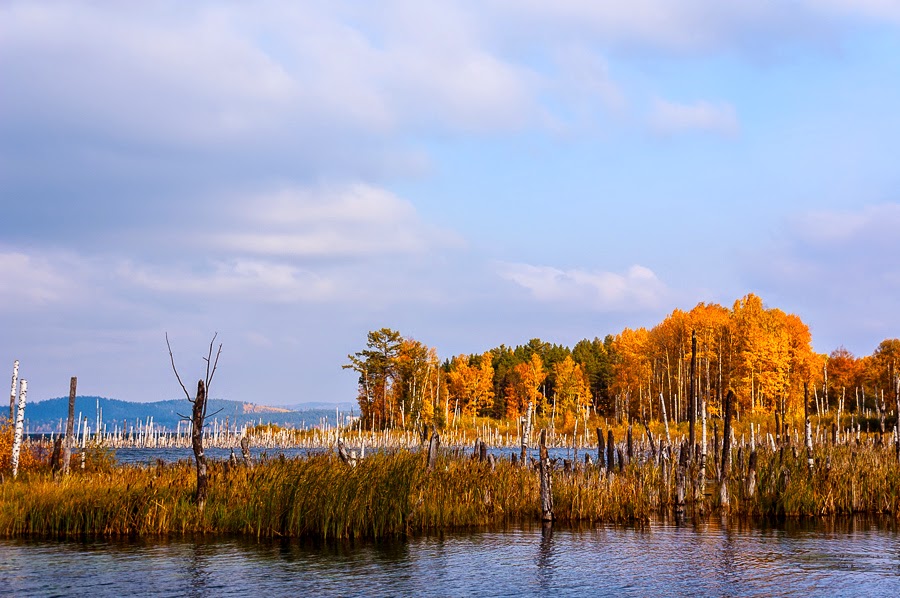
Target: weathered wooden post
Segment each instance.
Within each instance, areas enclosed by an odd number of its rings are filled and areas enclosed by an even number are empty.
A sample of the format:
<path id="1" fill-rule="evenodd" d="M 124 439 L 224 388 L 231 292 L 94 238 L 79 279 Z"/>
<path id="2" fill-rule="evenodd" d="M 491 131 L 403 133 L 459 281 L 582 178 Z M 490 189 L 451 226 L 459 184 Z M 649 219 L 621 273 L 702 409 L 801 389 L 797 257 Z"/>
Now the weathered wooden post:
<path id="1" fill-rule="evenodd" d="M 730 465 L 732 425 L 732 421 L 734 406 L 734 394 L 732 390 L 728 390 L 725 399 L 725 409 L 723 429 L 722 471 L 721 475 L 720 492 L 720 501 L 722 506 L 727 508 L 729 506 L 728 483 Z"/>
<path id="2" fill-rule="evenodd" d="M 74 412 L 76 395 L 77 377 L 72 376 L 70 380 L 70 385 L 67 422 L 66 427 L 62 468 L 64 474 L 68 474 L 70 470 L 71 459 L 72 451 L 74 447 L 75 440 L 74 435 L 74 420 L 75 416 Z"/>
<path id="3" fill-rule="evenodd" d="M 546 429 L 542 429 L 540 438 L 539 461 L 540 491 L 540 496 L 542 516 L 542 521 L 549 522 L 553 520 L 553 510 L 552 487 L 549 456 L 546 445 Z"/>
<path id="4" fill-rule="evenodd" d="M 9 420 L 10 424 L 13 424 L 15 420 L 15 408 L 17 396 L 18 377 L 19 361 L 15 360 L 14 362 L 12 378 L 10 398 L 10 409 Z"/>
<path id="5" fill-rule="evenodd" d="M 23 440 L 24 416 L 24 411 L 26 402 L 27 388 L 27 380 L 23 379 L 19 382 L 20 388 L 17 411 L 16 411 L 14 439 L 12 450 L 12 476 L 16 479 L 18 470 L 21 445 Z"/>

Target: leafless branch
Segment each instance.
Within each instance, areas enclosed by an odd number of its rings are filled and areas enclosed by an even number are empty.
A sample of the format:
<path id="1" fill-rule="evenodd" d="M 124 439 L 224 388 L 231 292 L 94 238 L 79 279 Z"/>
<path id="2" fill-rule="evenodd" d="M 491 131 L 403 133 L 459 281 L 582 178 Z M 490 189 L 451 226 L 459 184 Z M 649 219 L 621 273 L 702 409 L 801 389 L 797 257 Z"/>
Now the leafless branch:
<path id="1" fill-rule="evenodd" d="M 182 388 L 187 398 L 190 402 L 194 402 L 182 381 L 176 367 L 173 354 L 168 337 L 167 333 L 166 331 L 165 335 L 167 346 L 169 352 L 171 364 L 174 372 L 178 381 Z"/>

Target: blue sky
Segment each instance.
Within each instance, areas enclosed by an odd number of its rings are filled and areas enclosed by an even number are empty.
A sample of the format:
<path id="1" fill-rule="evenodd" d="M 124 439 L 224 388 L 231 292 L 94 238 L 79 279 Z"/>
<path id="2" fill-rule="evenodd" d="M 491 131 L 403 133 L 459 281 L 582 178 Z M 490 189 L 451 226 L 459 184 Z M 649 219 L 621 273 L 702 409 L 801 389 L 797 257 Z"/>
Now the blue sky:
<path id="1" fill-rule="evenodd" d="M 875 0 L 776 1 L 638 0 L 634 2 L 530 1 L 172 3 L 46 2 L 0 2 L 0 308 L 0 364 L 19 359 L 33 400 L 64 395 L 71 375 L 78 375 L 80 393 L 143 401 L 179 397 L 164 343 L 168 331 L 184 377 L 200 377 L 206 345 L 215 330 L 225 347 L 213 395 L 268 404 L 353 400 L 356 380 L 340 366 L 374 328 L 391 327 L 437 348 L 443 358 L 537 338 L 564 344 L 657 323 L 668 312 L 704 301 L 728 304 L 750 292 L 805 319 L 821 352 L 844 345 L 856 354 L 870 354 L 882 339 L 900 337 L 900 168 L 900 3 Z"/>

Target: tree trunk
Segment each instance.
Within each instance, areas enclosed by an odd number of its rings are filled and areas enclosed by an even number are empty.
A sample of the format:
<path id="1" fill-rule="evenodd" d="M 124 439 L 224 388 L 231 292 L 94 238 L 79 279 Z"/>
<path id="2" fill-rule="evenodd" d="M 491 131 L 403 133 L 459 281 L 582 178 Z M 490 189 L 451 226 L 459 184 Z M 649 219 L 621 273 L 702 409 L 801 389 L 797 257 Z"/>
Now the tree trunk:
<path id="1" fill-rule="evenodd" d="M 611 427 L 607 432 L 607 468 L 608 472 L 612 473 L 615 465 L 615 449 L 614 436 Z"/>
<path id="2" fill-rule="evenodd" d="M 697 343 L 696 332 L 692 330 L 692 350 L 691 357 L 689 393 L 689 437 L 688 456 L 690 461 L 693 461 L 693 453 L 696 440 L 696 434 L 695 430 L 697 410 L 696 405 L 696 365 Z"/>
<path id="3" fill-rule="evenodd" d="M 427 464 L 428 470 L 433 470 L 436 463 L 437 455 L 440 444 L 440 437 L 435 427 L 432 433 L 430 440 L 428 449 Z"/>
<path id="4" fill-rule="evenodd" d="M 596 428 L 596 432 L 598 440 L 598 464 L 601 469 L 605 467 L 605 451 L 604 436 L 602 431 L 600 427 Z"/>
<path id="5" fill-rule="evenodd" d="M 528 442 L 531 432 L 532 423 L 531 418 L 533 403 L 529 401 L 524 423 L 523 428 L 521 450 L 521 462 L 523 467 L 528 467 Z"/>
<path id="6" fill-rule="evenodd" d="M 684 442 L 680 445 L 679 456 L 679 460 L 676 472 L 676 489 L 675 518 L 682 519 L 685 514 L 685 485 L 686 473 L 689 459 L 690 449 L 688 443 Z"/>
<path id="7" fill-rule="evenodd" d="M 548 522 L 553 520 L 553 510 L 552 487 L 550 468 L 550 462 L 546 445 L 546 430 L 542 430 L 540 438 L 539 464 L 540 486 L 540 496 L 542 516 L 542 521 Z"/>
<path id="8" fill-rule="evenodd" d="M 253 468 L 253 463 L 251 455 L 249 448 L 249 438 L 246 436 L 242 436 L 240 443 L 241 451 L 244 464 L 249 468 Z"/>
<path id="9" fill-rule="evenodd" d="M 26 402 L 27 388 L 27 380 L 23 379 L 20 382 L 20 389 L 17 412 L 16 411 L 14 439 L 12 450 L 12 475 L 14 479 L 17 476 L 21 446 L 23 440 L 24 416 L 24 411 Z"/>
<path id="10" fill-rule="evenodd" d="M 723 447 L 721 459 L 722 470 L 720 488 L 720 500 L 722 507 L 729 507 L 728 483 L 730 464 L 732 425 L 732 421 L 734 406 L 734 393 L 730 389 L 725 396 L 725 408 L 723 432 Z"/>
<path id="11" fill-rule="evenodd" d="M 68 474 L 70 470 L 71 457 L 75 442 L 74 435 L 74 413 L 76 392 L 77 378 L 73 376 L 70 380 L 70 387 L 68 409 L 68 415 L 66 427 L 63 460 L 63 473 Z"/>
<path id="12" fill-rule="evenodd" d="M 10 408 L 9 421 L 12 425 L 15 419 L 15 408 L 17 396 L 18 375 L 19 361 L 15 359 L 14 363 L 11 386 L 10 401 Z"/>
<path id="13" fill-rule="evenodd" d="M 193 404 L 191 423 L 192 423 L 192 447 L 195 458 L 197 477 L 197 484 L 195 500 L 200 509 L 204 508 L 208 490 L 208 476 L 206 459 L 203 449 L 202 433 L 206 411 L 206 404 L 207 398 L 204 380 L 199 380 L 196 397 Z"/>
<path id="14" fill-rule="evenodd" d="M 808 394 L 808 384 L 804 383 L 804 390 L 804 442 L 807 454 L 807 462 L 809 474 L 812 474 L 814 463 L 813 449 L 811 424 L 809 416 Z"/>

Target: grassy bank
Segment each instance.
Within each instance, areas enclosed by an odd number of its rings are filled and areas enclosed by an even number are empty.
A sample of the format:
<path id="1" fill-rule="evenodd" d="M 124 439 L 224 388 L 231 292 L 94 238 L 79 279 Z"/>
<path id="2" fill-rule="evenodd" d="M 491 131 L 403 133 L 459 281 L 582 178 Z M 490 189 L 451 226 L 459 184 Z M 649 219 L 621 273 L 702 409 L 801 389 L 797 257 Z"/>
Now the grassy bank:
<path id="1" fill-rule="evenodd" d="M 0 484 L 0 534 L 7 536 L 35 535 L 55 537 L 92 536 L 144 536 L 210 534 L 236 534 L 256 537 L 311 536 L 326 538 L 377 537 L 541 519 L 537 472 L 499 459 L 495 464 L 443 454 L 432 472 L 426 469 L 424 455 L 414 451 L 370 455 L 352 468 L 331 455 L 272 460 L 250 469 L 216 462 L 211 469 L 209 498 L 202 512 L 193 504 L 194 470 L 189 462 L 148 467 L 105 466 L 63 477 L 35 470 Z M 900 515 L 900 469 L 892 447 L 848 445 L 817 447 L 811 473 L 803 450 L 759 448 L 755 474 L 749 472 L 749 451 L 735 451 L 728 483 L 731 514 L 770 517 L 811 517 L 859 513 Z M 554 513 L 558 522 L 632 522 L 674 512 L 677 459 L 649 460 L 640 464 L 636 460 L 612 474 L 595 466 L 583 466 L 566 473 L 559 462 L 553 476 Z M 700 488 L 696 469 L 687 469 L 687 514 L 720 512 L 718 486 L 711 461 L 706 468 L 706 493 Z"/>

